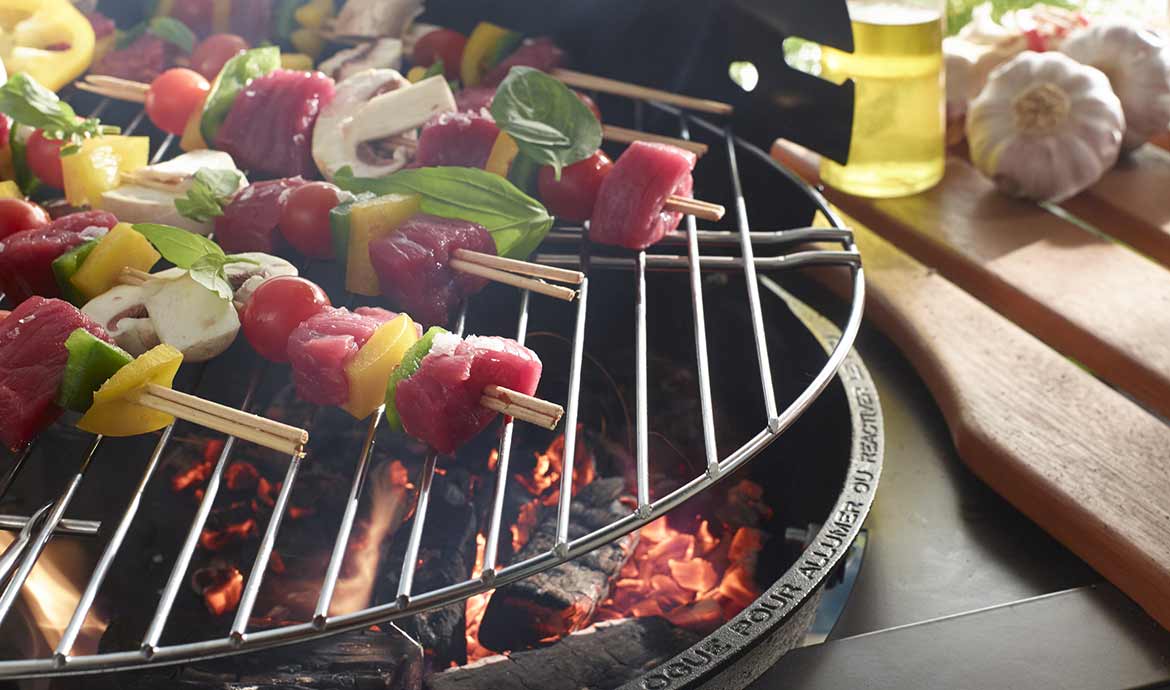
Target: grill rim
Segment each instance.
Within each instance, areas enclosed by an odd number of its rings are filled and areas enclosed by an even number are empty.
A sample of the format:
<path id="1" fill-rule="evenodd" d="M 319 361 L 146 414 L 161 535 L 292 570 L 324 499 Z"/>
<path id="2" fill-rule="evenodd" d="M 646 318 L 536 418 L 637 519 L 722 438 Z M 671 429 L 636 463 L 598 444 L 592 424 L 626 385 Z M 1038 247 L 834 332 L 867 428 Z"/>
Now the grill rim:
<path id="1" fill-rule="evenodd" d="M 864 275 L 852 236 L 821 195 L 754 145 L 735 136 L 729 127 L 721 127 L 666 105 L 650 103 L 654 109 L 678 117 L 683 135 L 689 138 L 688 122 L 722 138 L 727 148 L 736 203 L 738 234 L 745 259 L 741 264 L 747 277 L 754 278 L 757 259 L 752 255 L 756 239 L 748 224 L 746 203 L 739 188 L 739 172 L 736 154 L 738 148 L 764 161 L 804 192 L 839 233 L 821 238 L 842 244 L 842 252 L 796 252 L 779 256 L 781 266 L 766 265 L 770 268 L 800 266 L 804 257 L 811 262 L 848 266 L 854 287 L 850 314 L 823 368 L 805 390 L 782 412 L 776 413 L 770 367 L 761 368 L 760 377 L 765 393 L 768 427 L 718 462 L 718 474 L 704 473 L 668 495 L 661 497 L 607 527 L 569 542 L 562 542 L 554 551 L 511 565 L 488 576 L 444 587 L 416 597 L 400 597 L 396 601 L 349 614 L 250 633 L 233 628 L 227 636 L 191 643 L 157 646 L 149 628 L 141 650 L 71 657 L 59 652 L 48 658 L 0 661 L 0 678 L 42 677 L 91 674 L 176 664 L 304 642 L 396 619 L 449 604 L 545 570 L 608 543 L 670 512 L 684 501 L 720 481 L 763 451 L 790 426 L 835 379 L 851 353 L 860 325 L 864 302 Z M 767 363 L 766 341 L 762 333 L 762 318 L 759 302 L 759 280 L 747 280 L 758 356 L 762 365 Z M 796 564 L 757 600 L 757 605 L 794 572 Z M 216 470 L 226 467 L 232 447 L 230 436 Z M 169 435 L 164 432 L 149 465 L 154 467 Z M 160 159 L 174 139 L 169 135 L 151 161 Z M 139 111 L 126 129 L 129 134 L 142 122 L 144 111 Z M 582 242 L 583 262 L 589 266 L 588 242 Z M 639 279 L 644 280 L 645 260 L 637 261 Z M 584 323 L 585 299 L 579 302 L 579 323 Z M 823 584 L 828 568 L 817 577 L 816 588 Z M 579 386 L 570 386 L 570 403 L 579 391 Z M 804 595 L 791 610 L 795 612 L 809 597 Z M 583 330 L 578 326 L 575 343 L 583 341 Z M 641 120 L 641 102 L 636 104 L 636 119 Z M 849 537 L 850 543 L 860 527 L 860 519 Z M 94 111 L 99 112 L 109 104 L 104 99 Z M 562 497 L 569 495 L 570 485 L 562 487 Z M 566 461 L 565 475 L 571 483 L 571 472 Z M 279 524 L 279 517 L 274 514 L 270 521 Z M 458 319 L 461 332 L 465 313 Z M 872 495 L 863 508 L 868 512 Z M 566 433 L 574 420 L 566 421 Z M 579 363 L 581 355 L 575 354 L 574 363 Z M 562 512 L 567 511 L 567 501 L 563 501 Z M 288 469 L 295 474 L 295 461 Z M 739 616 L 719 629 L 729 627 Z M 150 477 L 144 476 L 140 490 Z M 52 527 L 45 529 L 46 541 Z M 824 256 L 823 262 L 810 255 Z M 81 478 L 86 462 L 76 477 Z"/>

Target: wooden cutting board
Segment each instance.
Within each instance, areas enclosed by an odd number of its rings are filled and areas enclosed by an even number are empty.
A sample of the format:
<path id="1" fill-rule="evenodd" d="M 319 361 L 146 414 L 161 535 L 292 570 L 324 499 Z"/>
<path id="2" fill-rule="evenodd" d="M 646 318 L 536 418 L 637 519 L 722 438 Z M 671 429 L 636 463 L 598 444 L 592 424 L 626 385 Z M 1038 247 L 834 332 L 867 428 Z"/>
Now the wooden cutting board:
<path id="1" fill-rule="evenodd" d="M 1160 176 L 1170 185 L 1170 163 L 1161 159 L 1164 152 L 1154 149 L 1130 162 L 1138 169 L 1120 168 L 1069 206 L 1092 205 L 1097 209 L 1096 232 L 1035 204 L 1007 198 L 961 157 L 949 157 L 944 182 L 928 192 L 903 199 L 866 200 L 829 189 L 825 193 L 834 204 L 1015 323 L 1164 417 L 1170 417 L 1170 270 L 1106 235 L 1147 238 L 1149 244 L 1160 243 L 1170 222 L 1159 224 L 1153 208 L 1159 201 L 1163 214 L 1170 215 L 1170 186 L 1156 200 L 1154 191 L 1124 180 L 1146 174 Z M 818 183 L 818 158 L 809 151 L 778 142 L 772 153 L 809 182 Z M 1134 198 L 1144 198 L 1141 224 L 1135 221 Z"/>
<path id="2" fill-rule="evenodd" d="M 868 292 L 866 317 L 894 339 L 927 383 L 944 414 L 961 458 L 988 484 L 1129 595 L 1166 628 L 1170 626 L 1170 427 L 930 268 L 919 263 L 852 218 L 847 218 L 862 253 Z M 846 296 L 849 282 L 836 270 L 819 269 L 809 272 Z"/>

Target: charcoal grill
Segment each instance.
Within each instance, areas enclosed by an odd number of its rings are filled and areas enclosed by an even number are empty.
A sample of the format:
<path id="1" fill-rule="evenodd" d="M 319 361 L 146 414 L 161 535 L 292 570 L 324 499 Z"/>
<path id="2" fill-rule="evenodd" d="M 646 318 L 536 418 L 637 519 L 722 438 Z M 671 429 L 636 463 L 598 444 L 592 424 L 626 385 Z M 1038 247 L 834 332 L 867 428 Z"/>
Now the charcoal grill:
<path id="1" fill-rule="evenodd" d="M 426 457 L 419 477 L 417 511 L 410 530 L 396 600 L 352 613 L 330 616 L 328 612 L 369 469 L 380 413 L 369 421 L 313 619 L 301 623 L 254 631 L 247 627 L 303 459 L 289 458 L 281 488 L 229 631 L 220 637 L 175 645 L 161 642 L 174 604 L 237 443 L 227 437 L 139 650 L 73 656 L 73 645 L 132 524 L 139 519 L 140 502 L 172 440 L 173 425 L 161 432 L 129 504 L 111 532 L 59 645 L 50 656 L 0 661 L 0 678 L 86 674 L 179 663 L 258 650 L 363 628 L 449 604 L 556 566 L 643 527 L 747 464 L 784 433 L 843 371 L 853 424 L 853 454 L 847 480 L 832 515 L 848 516 L 823 526 L 804 555 L 756 603 L 702 642 L 630 687 L 667 688 L 709 679 L 730 660 L 745 660 L 731 671 L 749 679 L 791 644 L 775 636 L 788 620 L 809 617 L 811 607 L 801 607 L 814 596 L 859 529 L 870 504 L 881 464 L 880 415 L 870 381 L 851 351 L 861 321 L 864 298 L 863 269 L 851 235 L 820 195 L 771 160 L 763 150 L 735 136 L 731 129 L 663 105 L 630 103 L 634 127 L 644 128 L 651 115 L 662 133 L 689 138 L 696 133 L 724 151 L 726 191 L 697 185 L 697 196 L 730 199 L 733 230 L 699 228 L 693 217 L 687 217 L 682 230 L 648 253 L 614 254 L 588 244 L 580 227 L 556 227 L 537 261 L 582 267 L 587 275 L 576 303 L 563 308 L 574 310 L 568 362 L 545 362 L 546 370 L 562 366 L 570 373 L 564 422 L 565 452 L 557 515 L 557 543 L 552 550 L 525 561 L 503 564 L 497 560 L 506 481 L 495 482 L 482 576 L 432 591 L 416 591 L 413 583 L 437 458 Z M 580 538 L 568 538 L 583 355 L 591 280 L 635 280 L 636 402 L 636 507 L 625 517 Z M 647 275 L 660 270 L 688 273 L 706 469 L 664 496 L 651 496 L 648 415 Z M 826 343 L 827 360 L 800 394 L 786 404 L 776 398 L 761 299 L 762 272 L 811 266 L 838 266 L 848 271 L 853 296 L 839 334 L 810 315 L 805 324 Z M 744 281 L 751 322 L 750 348 L 754 350 L 759 377 L 743 385 L 759 386 L 764 409 L 740 412 L 760 417 L 760 432 L 732 452 L 720 455 L 716 445 L 703 279 L 715 273 L 732 273 Z M 768 167 L 770 184 L 794 187 L 833 227 L 752 230 L 740 172 L 739 158 L 747 156 Z M 6 614 L 52 535 L 86 528 L 63 518 L 103 440 L 97 436 L 79 462 L 79 468 L 50 508 L 32 519 L 29 547 L 14 564 L 12 579 L 0 595 L 0 613 Z M 509 422 L 500 432 L 497 478 L 507 476 L 514 432 Z M 521 293 L 514 335 L 522 343 L 528 332 L 529 294 Z M 267 368 L 256 366 L 241 405 L 248 410 Z M 21 455 L 0 487 L 0 497 L 8 491 L 32 448 Z M 153 161 L 162 161 L 175 146 L 170 135 L 154 150 Z M 128 134 L 142 127 L 144 113 L 138 110 L 123 127 Z M 458 318 L 455 330 L 462 333 L 468 312 L 477 308 L 474 297 Z M 96 115 L 114 108 L 104 99 L 90 110 Z M 8 516 L 8 524 L 20 525 L 20 516 Z"/>

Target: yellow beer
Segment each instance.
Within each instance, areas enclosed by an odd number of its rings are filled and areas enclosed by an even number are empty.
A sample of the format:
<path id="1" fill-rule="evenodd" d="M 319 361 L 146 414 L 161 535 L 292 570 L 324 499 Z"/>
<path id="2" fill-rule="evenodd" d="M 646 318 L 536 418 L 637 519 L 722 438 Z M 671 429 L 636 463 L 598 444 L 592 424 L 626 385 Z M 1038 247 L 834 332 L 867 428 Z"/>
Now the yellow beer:
<path id="1" fill-rule="evenodd" d="M 944 75 L 941 45 L 944 19 L 938 3 L 928 3 L 852 0 L 848 4 L 852 23 L 855 53 L 847 53 L 824 46 L 822 53 L 822 76 L 839 84 L 850 77 L 856 83 L 856 102 L 849 161 L 845 167 L 825 158 L 821 168 L 822 181 L 840 190 L 865 197 L 891 197 L 907 195 L 930 188 L 942 178 L 944 167 L 945 110 Z"/>

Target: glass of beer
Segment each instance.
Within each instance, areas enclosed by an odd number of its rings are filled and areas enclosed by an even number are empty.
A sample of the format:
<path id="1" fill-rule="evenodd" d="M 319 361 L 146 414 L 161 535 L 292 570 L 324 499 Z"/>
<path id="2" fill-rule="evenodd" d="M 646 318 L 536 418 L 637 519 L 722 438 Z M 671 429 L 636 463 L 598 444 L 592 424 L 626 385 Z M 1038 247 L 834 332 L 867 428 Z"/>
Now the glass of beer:
<path id="1" fill-rule="evenodd" d="M 825 46 L 821 53 L 822 76 L 839 84 L 851 78 L 857 87 L 849 162 L 844 166 L 825 158 L 821 167 L 822 181 L 833 187 L 855 195 L 878 198 L 909 195 L 932 187 L 943 177 L 945 156 L 945 97 L 942 43 L 945 27 L 945 0 L 848 0 L 855 50 L 851 54 Z"/>

